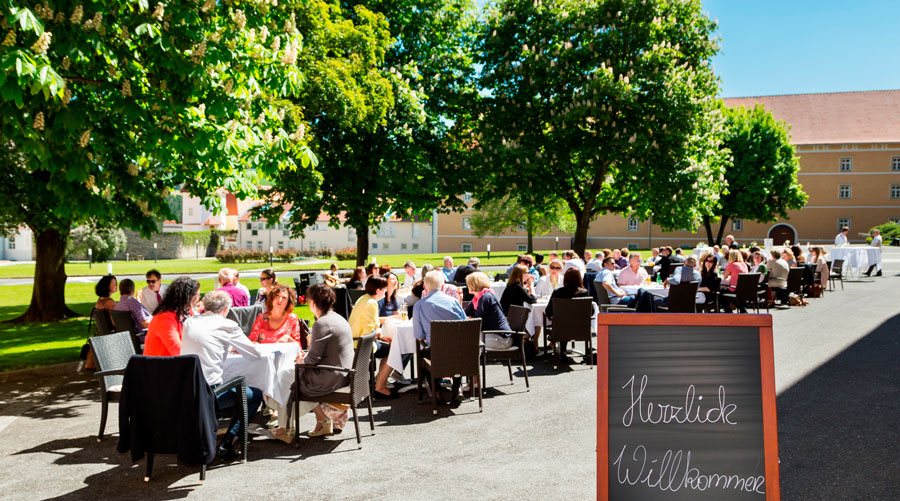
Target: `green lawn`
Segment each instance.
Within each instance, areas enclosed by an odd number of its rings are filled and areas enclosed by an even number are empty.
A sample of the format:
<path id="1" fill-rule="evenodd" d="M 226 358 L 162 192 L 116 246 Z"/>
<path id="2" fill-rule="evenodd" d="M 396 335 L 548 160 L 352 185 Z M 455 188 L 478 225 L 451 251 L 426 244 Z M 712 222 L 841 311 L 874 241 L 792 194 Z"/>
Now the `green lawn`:
<path id="1" fill-rule="evenodd" d="M 40 323 L 18 324 L 6 322 L 24 312 L 27 308 L 31 294 L 31 285 L 0 286 L 0 371 L 4 371 L 78 361 L 81 347 L 86 340 L 89 314 L 96 300 L 92 284 L 69 284 L 66 288 L 66 299 L 71 309 L 85 316 L 56 323 Z M 307 305 L 301 305 L 293 310 L 299 317 L 311 320 L 313 316 Z M 201 294 L 213 289 L 213 279 L 201 280 Z M 251 294 L 255 294 L 255 290 L 251 288 Z"/>
<path id="2" fill-rule="evenodd" d="M 189 273 L 217 272 L 223 265 L 214 260 L 161 260 L 154 264 L 152 260 L 126 262 L 122 261 L 112 261 L 114 275 L 140 275 L 153 268 L 158 269 L 164 276 L 164 280 L 168 280 L 174 275 Z M 395 255 L 375 255 L 378 264 L 387 264 L 394 268 L 401 268 L 407 260 L 412 260 L 418 266 L 429 263 L 439 268 L 443 265 L 443 257 L 448 254 L 399 254 Z M 450 253 L 456 266 L 466 263 L 470 256 L 477 256 L 483 265 L 508 265 L 516 259 L 517 252 L 492 252 L 490 259 L 484 251 L 479 253 Z M 350 269 L 356 266 L 354 260 L 329 260 L 325 264 L 303 264 L 303 260 L 290 263 L 274 263 L 275 271 L 314 270 L 323 270 L 328 268 L 331 262 L 336 262 L 341 269 Z M 100 276 L 107 273 L 107 263 L 95 263 L 91 269 L 87 263 L 68 263 L 65 268 L 68 276 Z M 30 264 L 0 266 L 0 278 L 31 278 L 34 272 L 34 265 Z M 258 270 L 270 267 L 267 263 L 243 263 L 226 265 L 241 270 Z M 649 255 L 648 250 L 641 250 L 642 255 Z M 541 251 L 545 256 L 551 251 Z M 241 277 L 249 284 L 248 277 Z"/>

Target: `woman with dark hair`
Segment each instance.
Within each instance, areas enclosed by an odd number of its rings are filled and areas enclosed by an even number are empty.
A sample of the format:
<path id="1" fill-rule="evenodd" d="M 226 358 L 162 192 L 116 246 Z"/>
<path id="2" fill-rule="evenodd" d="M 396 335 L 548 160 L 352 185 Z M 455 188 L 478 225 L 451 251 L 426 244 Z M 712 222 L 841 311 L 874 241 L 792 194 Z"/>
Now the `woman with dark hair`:
<path id="1" fill-rule="evenodd" d="M 317 397 L 329 394 L 347 385 L 349 378 L 346 373 L 328 370 L 317 370 L 315 366 L 320 365 L 336 367 L 351 367 L 354 359 L 353 339 L 350 326 L 347 321 L 332 309 L 336 301 L 335 292 L 325 284 L 314 284 L 306 291 L 310 309 L 317 319 L 311 329 L 308 354 L 297 364 L 301 369 L 299 383 L 299 391 L 305 397 Z M 340 432 L 347 421 L 348 405 L 300 401 L 298 414 L 302 415 L 311 410 L 315 413 L 317 424 L 314 430 L 309 432 L 310 437 L 332 435 L 335 431 Z"/>
<path id="2" fill-rule="evenodd" d="M 199 298 L 200 283 L 190 277 L 182 276 L 171 283 L 161 302 L 153 313 L 153 318 L 149 325 L 145 342 L 144 356 L 179 356 L 181 349 L 181 340 L 184 320 L 192 315 L 192 307 Z"/>
<path id="3" fill-rule="evenodd" d="M 366 273 L 365 268 L 361 266 L 357 266 L 354 270 L 350 279 L 346 285 L 347 289 L 363 289 L 363 284 L 367 277 Z"/>
<path id="4" fill-rule="evenodd" d="M 797 245 L 793 245 L 790 249 L 795 258 L 797 265 L 801 265 L 805 264 L 806 260 L 802 252 L 802 249 Z"/>
<path id="5" fill-rule="evenodd" d="M 395 274 L 388 272 L 385 276 L 387 283 L 387 287 L 385 297 L 378 301 L 379 309 L 379 319 L 382 324 L 389 318 L 399 316 L 399 304 L 397 299 L 399 287 L 399 279 Z"/>
<path id="6" fill-rule="evenodd" d="M 720 289 L 721 280 L 718 273 L 719 260 L 715 253 L 708 252 L 701 255 L 700 267 L 701 280 L 698 287 L 698 292 L 703 293 L 705 297 L 704 308 L 712 308 L 715 304 L 716 296 Z"/>
<path id="7" fill-rule="evenodd" d="M 568 299 L 584 297 L 590 297 L 589 293 L 583 286 L 581 274 L 577 268 L 569 268 L 565 273 L 563 277 L 563 286 L 553 291 L 550 297 L 550 301 L 545 311 L 548 319 L 552 319 L 553 315 L 553 308 L 552 310 L 553 299 Z"/>
<path id="8" fill-rule="evenodd" d="M 95 307 L 97 309 L 105 309 L 110 310 L 114 308 L 117 303 L 110 296 L 118 290 L 118 286 L 116 277 L 112 275 L 106 275 L 101 278 L 95 287 L 95 292 L 98 297 Z"/>
<path id="9" fill-rule="evenodd" d="M 276 278 L 276 275 L 273 269 L 269 268 L 261 271 L 259 280 L 260 282 L 260 287 L 257 291 L 255 302 L 258 303 L 265 302 L 267 291 L 273 287 L 279 285 Z"/>
<path id="10" fill-rule="evenodd" d="M 512 305 L 522 306 L 526 303 L 533 304 L 537 301 L 534 292 L 534 276 L 528 272 L 528 268 L 524 265 L 520 264 L 514 267 L 510 276 L 506 287 L 501 297 L 500 302 L 502 308 L 505 315 L 509 315 L 509 307 Z"/>
<path id="11" fill-rule="evenodd" d="M 292 312 L 296 301 L 296 292 L 291 288 L 281 285 L 276 285 L 270 288 L 265 300 L 266 311 L 257 316 L 248 337 L 251 342 L 260 343 L 282 343 L 294 341 L 301 345 L 301 338 L 306 335 L 305 324 L 302 329 L 297 315 Z"/>
<path id="12" fill-rule="evenodd" d="M 378 301 L 384 298 L 385 293 L 387 289 L 387 280 L 378 276 L 372 276 L 367 280 L 365 288 L 366 294 L 363 294 L 355 303 L 348 319 L 351 329 L 352 337 L 355 339 L 373 332 L 377 334 L 376 339 L 380 338 L 381 330 L 381 326 L 378 314 L 379 309 L 378 305 Z"/>

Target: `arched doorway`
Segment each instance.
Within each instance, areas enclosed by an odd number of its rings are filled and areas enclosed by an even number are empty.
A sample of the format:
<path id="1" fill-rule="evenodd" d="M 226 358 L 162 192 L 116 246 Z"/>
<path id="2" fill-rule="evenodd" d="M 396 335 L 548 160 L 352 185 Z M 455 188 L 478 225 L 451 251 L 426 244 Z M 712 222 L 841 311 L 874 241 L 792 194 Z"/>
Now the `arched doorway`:
<path id="1" fill-rule="evenodd" d="M 768 235 L 773 241 L 774 245 L 783 245 L 786 241 L 790 241 L 792 245 L 797 243 L 797 235 L 796 231 L 791 225 L 781 223 L 774 226 L 769 230 Z"/>

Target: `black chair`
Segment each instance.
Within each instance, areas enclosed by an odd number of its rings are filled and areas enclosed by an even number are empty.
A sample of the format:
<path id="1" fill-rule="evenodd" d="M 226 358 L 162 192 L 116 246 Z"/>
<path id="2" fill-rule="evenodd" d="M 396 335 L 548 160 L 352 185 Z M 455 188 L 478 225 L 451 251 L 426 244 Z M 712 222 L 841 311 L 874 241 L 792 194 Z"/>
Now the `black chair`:
<path id="1" fill-rule="evenodd" d="M 432 321 L 430 326 L 431 346 L 426 348 L 422 342 L 417 342 L 417 358 L 419 366 L 417 382 L 418 402 L 422 403 L 422 385 L 424 379 L 431 391 L 433 414 L 437 415 L 437 393 L 440 388 L 435 386 L 434 380 L 446 377 L 465 376 L 469 378 L 473 393 L 475 377 L 479 372 L 481 360 L 481 318 L 462 320 Z M 483 384 L 478 384 L 479 413 L 483 411 Z"/>
<path id="2" fill-rule="evenodd" d="M 96 327 L 98 335 L 107 335 L 116 332 L 113 326 L 110 316 L 110 310 L 105 309 L 92 308 L 91 317 L 92 322 Z"/>
<path id="3" fill-rule="evenodd" d="M 355 426 L 358 448 L 361 448 L 361 438 L 356 407 L 365 399 L 367 404 L 371 429 L 374 435 L 374 417 L 371 403 L 370 382 L 370 363 L 372 358 L 373 346 L 376 334 L 372 333 L 358 338 L 352 369 L 326 365 L 306 366 L 302 364 L 295 365 L 295 378 L 293 395 L 295 428 L 295 442 L 299 447 L 299 401 L 344 404 L 350 405 Z M 300 390 L 301 370 L 322 370 L 348 373 L 349 379 L 349 384 L 327 395 L 316 397 L 303 395 Z"/>
<path id="4" fill-rule="evenodd" d="M 108 310 L 108 311 L 113 328 L 116 332 L 129 332 L 133 342 L 136 354 L 142 354 L 143 350 L 142 344 L 139 336 L 138 329 L 130 312 L 128 311 L 124 311 Z"/>
<path id="5" fill-rule="evenodd" d="M 599 287 L 595 287 L 594 292 L 594 301 L 597 303 L 601 313 L 618 312 L 636 312 L 636 308 L 630 308 L 623 305 L 615 304 L 611 303 L 608 292 L 601 284 Z"/>
<path id="6" fill-rule="evenodd" d="M 739 310 L 745 304 L 752 303 L 757 313 L 759 313 L 759 304 L 758 285 L 761 274 L 757 273 L 743 273 L 738 275 L 738 279 L 734 293 L 728 292 L 722 293 L 723 299 L 733 301 Z"/>
<path id="7" fill-rule="evenodd" d="M 350 312 L 352 311 L 352 304 L 350 301 L 349 289 L 345 287 L 337 287 L 333 289 L 336 296 L 336 302 L 334 306 L 334 310 L 345 319 L 349 319 Z"/>
<path id="8" fill-rule="evenodd" d="M 96 365 L 98 370 L 94 374 L 100 384 L 101 398 L 101 418 L 97 441 L 102 441 L 108 414 L 108 403 L 113 397 L 121 392 L 123 378 L 129 359 L 136 354 L 130 332 L 118 332 L 105 335 L 90 337 L 88 341 L 91 347 Z"/>
<path id="9" fill-rule="evenodd" d="M 513 360 L 520 361 L 526 384 L 527 391 L 530 391 L 524 347 L 525 345 L 526 325 L 530 309 L 522 306 L 511 305 L 508 318 L 510 331 L 496 330 L 482 331 L 482 343 L 486 334 L 507 334 L 512 336 L 512 344 L 509 348 L 497 350 L 485 348 L 482 354 L 482 374 L 481 385 L 486 386 L 486 365 L 488 361 L 506 361 L 509 372 L 510 383 L 514 383 L 511 366 Z"/>
<path id="10" fill-rule="evenodd" d="M 557 360 L 566 354 L 562 353 L 564 345 L 570 341 L 579 342 L 586 342 L 585 354 L 588 358 L 590 367 L 593 368 L 593 357 L 591 319 L 593 311 L 591 298 L 562 299 L 553 298 L 553 323 L 552 340 L 554 344 L 559 343 L 560 348 L 557 352 Z M 554 367 L 558 367 L 558 361 Z"/>
<path id="11" fill-rule="evenodd" d="M 349 295 L 350 305 L 350 310 L 351 312 L 353 307 L 359 299 L 361 297 L 367 293 L 364 289 L 347 289 Z"/>
<path id="12" fill-rule="evenodd" d="M 505 273 L 496 273 L 494 277 L 494 281 L 502 282 L 506 282 L 509 278 L 509 274 Z"/>
<path id="13" fill-rule="evenodd" d="M 258 315 L 265 312 L 265 307 L 264 303 L 256 303 L 249 306 L 229 308 L 226 317 L 238 323 L 244 333 L 249 336 L 256 319 Z"/>
<path id="14" fill-rule="evenodd" d="M 683 282 L 678 284 L 670 285 L 667 300 L 667 305 L 657 307 L 659 310 L 674 313 L 696 313 L 696 298 L 699 282 L 694 281 L 690 282 Z"/>
<path id="15" fill-rule="evenodd" d="M 829 275 L 829 279 L 831 287 L 831 290 L 835 290 L 835 280 L 839 280 L 844 291 L 843 275 L 842 271 L 843 271 L 844 260 L 840 259 L 836 259 L 831 263 Z"/>
<path id="16" fill-rule="evenodd" d="M 791 294 L 795 294 L 801 298 L 803 297 L 803 276 L 805 269 L 804 267 L 794 267 L 789 269 L 789 272 L 787 280 L 787 290 L 788 298 Z M 786 304 L 790 305 L 789 299 Z"/>

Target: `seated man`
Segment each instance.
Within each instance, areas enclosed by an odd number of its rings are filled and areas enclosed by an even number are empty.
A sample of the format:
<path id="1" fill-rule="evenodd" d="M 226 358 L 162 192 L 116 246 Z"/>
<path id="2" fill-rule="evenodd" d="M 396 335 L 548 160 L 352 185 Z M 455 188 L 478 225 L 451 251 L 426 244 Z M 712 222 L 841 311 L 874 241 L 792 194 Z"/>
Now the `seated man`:
<path id="1" fill-rule="evenodd" d="M 618 282 L 619 285 L 642 285 L 649 276 L 646 271 L 641 265 L 641 256 L 636 253 L 631 253 L 629 257 L 629 266 L 623 268 L 619 275 Z"/>
<path id="2" fill-rule="evenodd" d="M 139 291 L 137 298 L 150 314 L 153 314 L 166 292 L 169 284 L 161 284 L 161 273 L 153 268 L 145 274 L 147 285 Z"/>
<path id="3" fill-rule="evenodd" d="M 595 279 L 595 287 L 599 295 L 605 291 L 608 295 L 610 304 L 620 304 L 631 308 L 635 302 L 635 297 L 629 295 L 617 285 L 614 273 L 615 267 L 615 262 L 613 256 L 608 256 L 602 261 L 603 269 Z"/>
<path id="4" fill-rule="evenodd" d="M 216 290 L 221 290 L 229 295 L 231 299 L 231 306 L 237 307 L 248 306 L 249 304 L 249 295 L 234 285 L 235 274 L 233 269 L 227 268 L 222 268 L 218 274 L 218 280 L 220 287 Z"/>
<path id="5" fill-rule="evenodd" d="M 242 356 L 257 360 L 261 355 L 258 349 L 247 337 L 236 322 L 225 317 L 231 305 L 231 297 L 226 291 L 218 290 L 207 293 L 203 299 L 205 313 L 191 317 L 184 322 L 184 327 L 181 351 L 181 355 L 194 354 L 198 356 L 206 381 L 213 389 L 223 383 L 223 366 L 228 353 L 232 348 Z M 238 456 L 233 447 L 233 443 L 239 432 L 243 416 L 239 402 L 238 388 L 234 388 L 216 397 L 216 404 L 219 409 L 234 408 L 234 416 L 217 452 L 228 461 L 234 460 Z M 262 401 L 263 395 L 260 389 L 248 386 L 246 390 L 248 419 L 256 414 Z"/>
<path id="6" fill-rule="evenodd" d="M 134 282 L 130 279 L 124 279 L 119 283 L 120 301 L 112 308 L 117 311 L 126 311 L 130 312 L 137 328 L 140 336 L 145 335 L 148 326 L 152 317 L 145 307 L 138 300 L 133 297 L 135 286 Z"/>
<path id="7" fill-rule="evenodd" d="M 414 305 L 413 331 L 415 339 L 424 340 L 430 348 L 430 329 L 432 320 L 465 320 L 466 316 L 459 301 L 441 292 L 444 282 L 444 274 L 438 270 L 427 273 L 423 281 L 424 289 L 423 298 Z M 376 392 L 385 388 L 386 379 L 390 372 L 383 363 L 376 382 Z M 450 398 L 442 398 L 445 402 L 455 400 L 459 392 L 461 377 L 454 377 L 451 392 Z M 440 386 L 440 380 L 435 380 L 433 388 L 437 391 Z"/>
<path id="8" fill-rule="evenodd" d="M 683 265 L 675 270 L 671 277 L 667 281 L 667 285 L 678 285 L 682 283 L 695 282 L 701 282 L 702 278 L 700 273 L 697 269 L 697 259 L 693 256 L 686 257 Z M 659 306 L 668 306 L 667 297 L 658 297 L 653 300 Z M 697 305 L 706 303 L 706 296 L 702 293 L 697 293 L 696 300 Z"/>
<path id="9" fill-rule="evenodd" d="M 768 271 L 768 284 L 775 296 L 783 305 L 789 302 L 789 295 L 787 289 L 787 283 L 790 267 L 786 261 L 782 257 L 782 253 L 777 248 L 770 251 L 771 259 L 765 264 Z"/>

